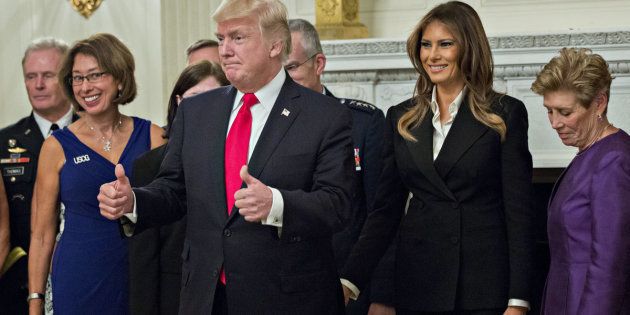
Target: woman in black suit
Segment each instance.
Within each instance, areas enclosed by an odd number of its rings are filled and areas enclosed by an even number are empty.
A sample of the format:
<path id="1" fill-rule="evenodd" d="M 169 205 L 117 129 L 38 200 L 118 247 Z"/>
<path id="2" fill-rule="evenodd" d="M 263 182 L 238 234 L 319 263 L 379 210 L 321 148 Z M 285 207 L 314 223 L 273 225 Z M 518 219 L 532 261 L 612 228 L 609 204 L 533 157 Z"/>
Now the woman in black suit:
<path id="1" fill-rule="evenodd" d="M 385 133 L 383 169 L 373 213 L 369 217 L 342 274 L 346 297 L 356 295 L 369 278 L 374 267 L 396 233 L 395 304 L 397 314 L 524 314 L 529 306 L 532 251 L 532 214 L 529 201 L 532 170 L 532 162 L 527 141 L 527 113 L 523 102 L 493 90 L 493 64 L 490 46 L 479 17 L 472 7 L 462 2 L 452 1 L 435 7 L 421 20 L 407 41 L 408 54 L 419 76 L 413 98 L 389 109 Z M 413 196 L 405 214 L 405 203 L 410 192 Z"/>
<path id="2" fill-rule="evenodd" d="M 178 314 L 182 261 L 181 256 L 187 221 L 183 218 L 175 223 L 155 228 L 148 229 L 132 237 L 129 244 L 130 282 L 130 306 L 131 314 Z M 169 101 L 164 137 L 168 138 L 171 126 L 176 114 L 180 102 L 185 98 L 222 86 L 229 84 L 219 64 L 205 60 L 186 67 L 180 75 L 172 91 Z M 133 187 L 141 187 L 151 182 L 157 175 L 166 150 L 166 144 L 146 153 L 135 161 L 132 181 Z"/>

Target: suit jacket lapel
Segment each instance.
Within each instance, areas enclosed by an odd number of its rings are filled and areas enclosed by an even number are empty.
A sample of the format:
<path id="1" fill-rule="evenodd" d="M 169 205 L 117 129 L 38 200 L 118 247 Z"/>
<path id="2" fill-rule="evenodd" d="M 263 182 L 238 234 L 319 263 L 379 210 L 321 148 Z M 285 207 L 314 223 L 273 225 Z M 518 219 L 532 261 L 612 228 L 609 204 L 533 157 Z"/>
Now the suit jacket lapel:
<path id="1" fill-rule="evenodd" d="M 435 168 L 442 178 L 446 177 L 452 168 L 466 151 L 490 128 L 476 120 L 471 111 L 466 100 L 461 105 L 453 124 L 435 161 Z"/>
<path id="2" fill-rule="evenodd" d="M 417 140 L 417 142 L 405 141 L 415 163 L 418 168 L 430 182 L 449 198 L 454 200 L 455 198 L 451 191 L 448 188 L 443 180 L 436 171 L 436 170 L 433 164 L 433 153 L 432 149 L 433 135 L 433 127 L 431 121 L 432 112 L 429 110 L 419 126 L 410 130 L 412 134 Z"/>
<path id="3" fill-rule="evenodd" d="M 258 178 L 262 172 L 267 162 L 277 146 L 297 117 L 300 112 L 300 108 L 295 100 L 301 96 L 296 90 L 293 82 L 288 76 L 271 111 L 252 154 L 248 167 L 251 175 Z"/>
<path id="4" fill-rule="evenodd" d="M 248 172 L 255 178 L 260 179 L 260 176 L 267 162 L 284 136 L 299 114 L 300 108 L 295 100 L 301 95 L 296 91 L 296 85 L 288 76 L 269 115 L 254 149 L 248 164 Z M 236 207 L 231 213 L 228 222 L 237 214 Z M 241 185 L 244 189 L 245 184 Z"/>
<path id="5" fill-rule="evenodd" d="M 214 200 L 219 200 L 220 214 L 225 221 L 228 217 L 227 212 L 227 205 L 225 185 L 225 143 L 230 116 L 236 94 L 236 90 L 233 86 L 223 92 L 220 98 L 207 100 L 212 104 L 206 104 L 209 106 L 214 106 L 213 110 L 203 111 L 208 114 L 207 119 L 202 119 L 198 127 L 200 129 L 198 134 L 206 138 L 199 153 L 202 156 L 209 156 L 208 160 L 208 166 L 203 170 L 199 170 L 209 172 L 208 193 L 214 194 Z M 231 211 L 233 213 L 238 211 Z"/>

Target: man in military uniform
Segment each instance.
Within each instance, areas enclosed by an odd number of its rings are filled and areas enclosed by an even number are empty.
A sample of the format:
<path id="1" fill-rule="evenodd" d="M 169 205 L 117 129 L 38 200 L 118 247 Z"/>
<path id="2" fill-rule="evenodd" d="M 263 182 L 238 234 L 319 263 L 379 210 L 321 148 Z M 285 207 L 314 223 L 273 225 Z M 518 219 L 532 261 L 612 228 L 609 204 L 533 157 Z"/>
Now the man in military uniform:
<path id="1" fill-rule="evenodd" d="M 289 27 L 291 32 L 292 48 L 291 53 L 285 64 L 285 68 L 294 81 L 308 88 L 337 99 L 341 105 L 349 107 L 352 112 L 353 124 L 352 129 L 354 164 L 356 175 L 356 185 L 353 198 L 353 211 L 347 227 L 333 237 L 333 245 L 338 269 L 343 266 L 351 250 L 358 238 L 367 214 L 371 211 L 374 197 L 375 196 L 382 165 L 381 153 L 383 133 L 385 121 L 382 111 L 373 105 L 363 101 L 351 99 L 337 98 L 321 83 L 320 77 L 324 70 L 326 61 L 317 32 L 312 24 L 302 19 L 289 20 Z M 366 314 L 369 303 L 369 294 L 362 294 L 362 300 L 350 303 L 346 310 L 348 314 Z"/>
<path id="2" fill-rule="evenodd" d="M 37 168 L 39 152 L 45 138 L 55 130 L 69 125 L 75 117 L 70 102 L 66 99 L 57 75 L 64 54 L 69 47 L 65 42 L 52 38 L 44 38 L 33 41 L 26 50 L 22 62 L 24 82 L 32 110 L 30 115 L 21 119 L 16 123 L 0 130 L 0 166 L 9 204 L 11 233 L 10 240 L 12 248 L 21 247 L 24 251 L 28 251 L 30 240 L 31 201 Z M 28 294 L 27 283 L 27 259 L 23 256 L 0 280 L 0 313 L 13 314 L 28 314 L 28 305 L 25 300 Z"/>

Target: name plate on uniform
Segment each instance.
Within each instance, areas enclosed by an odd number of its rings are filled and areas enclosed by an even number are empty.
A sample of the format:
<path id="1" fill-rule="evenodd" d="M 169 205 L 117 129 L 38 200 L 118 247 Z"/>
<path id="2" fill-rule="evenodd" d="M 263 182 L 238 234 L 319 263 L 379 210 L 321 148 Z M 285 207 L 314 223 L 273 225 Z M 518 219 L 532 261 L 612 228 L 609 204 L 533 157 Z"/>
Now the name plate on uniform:
<path id="1" fill-rule="evenodd" d="M 15 167 L 9 167 L 3 168 L 3 176 L 15 176 L 24 175 L 25 167 L 23 166 L 19 166 Z"/>

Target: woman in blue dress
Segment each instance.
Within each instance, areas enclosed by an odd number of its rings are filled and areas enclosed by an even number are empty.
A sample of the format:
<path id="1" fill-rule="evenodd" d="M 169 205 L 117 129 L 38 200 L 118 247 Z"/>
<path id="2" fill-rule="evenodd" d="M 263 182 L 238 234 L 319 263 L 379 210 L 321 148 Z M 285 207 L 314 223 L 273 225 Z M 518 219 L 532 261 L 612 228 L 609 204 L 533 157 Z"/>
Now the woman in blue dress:
<path id="1" fill-rule="evenodd" d="M 108 220 L 100 215 L 97 198 L 100 186 L 115 179 L 114 170 L 117 163 L 129 170 L 137 156 L 164 143 L 161 128 L 144 119 L 122 115 L 119 111 L 119 106 L 131 102 L 136 96 L 133 56 L 126 46 L 111 34 L 97 34 L 74 44 L 62 63 L 58 78 L 63 84 L 66 94 L 82 117 L 66 128 L 56 132 L 44 142 L 41 152 L 33 200 L 32 235 L 29 254 L 29 302 L 30 314 L 41 314 L 46 277 L 52 262 L 52 275 L 53 309 L 56 315 L 75 314 L 128 314 L 128 271 L 127 242 L 120 230 L 118 222 Z M 65 205 L 65 226 L 60 241 L 55 245 L 59 200 Z"/>

